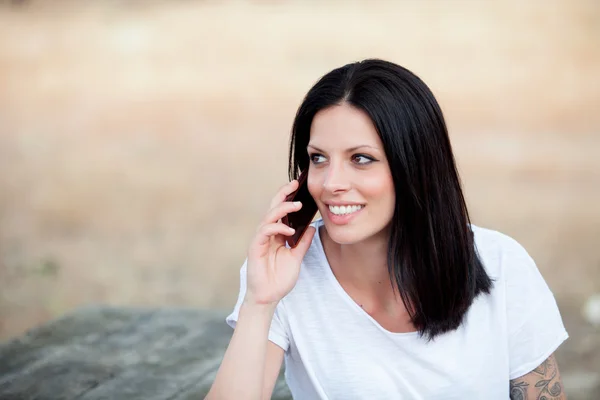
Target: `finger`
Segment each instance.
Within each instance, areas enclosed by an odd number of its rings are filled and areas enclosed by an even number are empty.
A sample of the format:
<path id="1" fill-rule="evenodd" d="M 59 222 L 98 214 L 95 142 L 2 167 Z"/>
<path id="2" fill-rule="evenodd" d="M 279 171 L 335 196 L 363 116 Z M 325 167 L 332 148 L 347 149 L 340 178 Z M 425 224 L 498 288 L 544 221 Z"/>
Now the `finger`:
<path id="1" fill-rule="evenodd" d="M 282 223 L 270 223 L 262 226 L 257 236 L 257 242 L 260 246 L 268 243 L 271 237 L 276 235 L 291 236 L 295 233 L 294 229 Z"/>
<path id="2" fill-rule="evenodd" d="M 301 202 L 283 202 L 272 209 L 268 212 L 263 221 L 264 225 L 276 222 L 278 221 L 286 215 L 293 212 L 299 211 L 302 207 Z"/>
<path id="3" fill-rule="evenodd" d="M 288 183 L 282 186 L 272 200 L 270 204 L 271 209 L 275 207 L 279 204 L 285 201 L 286 197 L 295 191 L 298 187 L 298 180 L 293 180 Z"/>
<path id="4" fill-rule="evenodd" d="M 299 259 L 303 258 L 307 252 L 310 246 L 316 231 L 315 227 L 309 226 L 295 248 L 291 249 L 292 254 Z"/>

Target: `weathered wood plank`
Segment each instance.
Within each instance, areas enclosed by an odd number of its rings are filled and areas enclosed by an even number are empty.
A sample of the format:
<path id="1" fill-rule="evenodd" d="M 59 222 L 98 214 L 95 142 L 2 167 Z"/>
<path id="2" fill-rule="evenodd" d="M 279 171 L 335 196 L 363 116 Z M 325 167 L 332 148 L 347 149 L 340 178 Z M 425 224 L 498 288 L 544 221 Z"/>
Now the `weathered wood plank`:
<path id="1" fill-rule="evenodd" d="M 99 307 L 87 307 L 35 329 L 20 337 L 0 345 L 0 399 L 78 399 L 89 400 L 122 398 L 131 399 L 171 399 L 178 400 L 203 398 L 211 385 L 232 333 L 224 321 L 225 313 L 187 309 L 146 309 Z M 290 399 L 289 393 L 281 373 L 274 392 L 273 399 Z"/>

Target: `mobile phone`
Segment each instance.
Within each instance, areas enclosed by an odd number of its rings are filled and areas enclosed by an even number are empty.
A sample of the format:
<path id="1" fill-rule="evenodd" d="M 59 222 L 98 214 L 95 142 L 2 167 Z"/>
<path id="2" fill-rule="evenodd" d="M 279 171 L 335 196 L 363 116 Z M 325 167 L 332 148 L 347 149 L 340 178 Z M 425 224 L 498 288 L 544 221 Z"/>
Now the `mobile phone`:
<path id="1" fill-rule="evenodd" d="M 308 167 L 300 175 L 298 179 L 299 183 L 298 189 L 286 197 L 285 201 L 299 201 L 302 203 L 302 207 L 299 211 L 290 213 L 282 218 L 282 223 L 296 230 L 293 235 L 287 237 L 287 242 L 291 248 L 295 248 L 298 243 L 311 223 L 318 210 L 317 205 L 308 190 L 307 182 L 308 172 Z"/>

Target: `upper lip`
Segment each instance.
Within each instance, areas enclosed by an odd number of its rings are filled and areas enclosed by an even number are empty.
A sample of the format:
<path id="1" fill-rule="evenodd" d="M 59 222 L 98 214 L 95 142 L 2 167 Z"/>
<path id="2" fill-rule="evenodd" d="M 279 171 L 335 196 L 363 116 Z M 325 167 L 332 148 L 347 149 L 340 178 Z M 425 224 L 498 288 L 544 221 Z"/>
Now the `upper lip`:
<path id="1" fill-rule="evenodd" d="M 324 203 L 329 206 L 342 206 L 342 205 L 346 206 L 351 205 L 349 206 L 356 205 L 364 205 L 364 203 L 352 202 L 331 201 L 330 201 L 325 201 Z"/>

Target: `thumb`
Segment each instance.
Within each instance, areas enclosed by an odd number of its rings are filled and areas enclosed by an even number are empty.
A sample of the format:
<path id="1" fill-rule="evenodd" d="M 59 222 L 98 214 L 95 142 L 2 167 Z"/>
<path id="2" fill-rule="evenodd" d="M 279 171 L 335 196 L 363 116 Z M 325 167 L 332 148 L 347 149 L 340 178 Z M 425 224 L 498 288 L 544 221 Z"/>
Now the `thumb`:
<path id="1" fill-rule="evenodd" d="M 315 227 L 309 226 L 295 248 L 291 249 L 292 256 L 302 259 L 308 250 L 316 231 Z"/>

